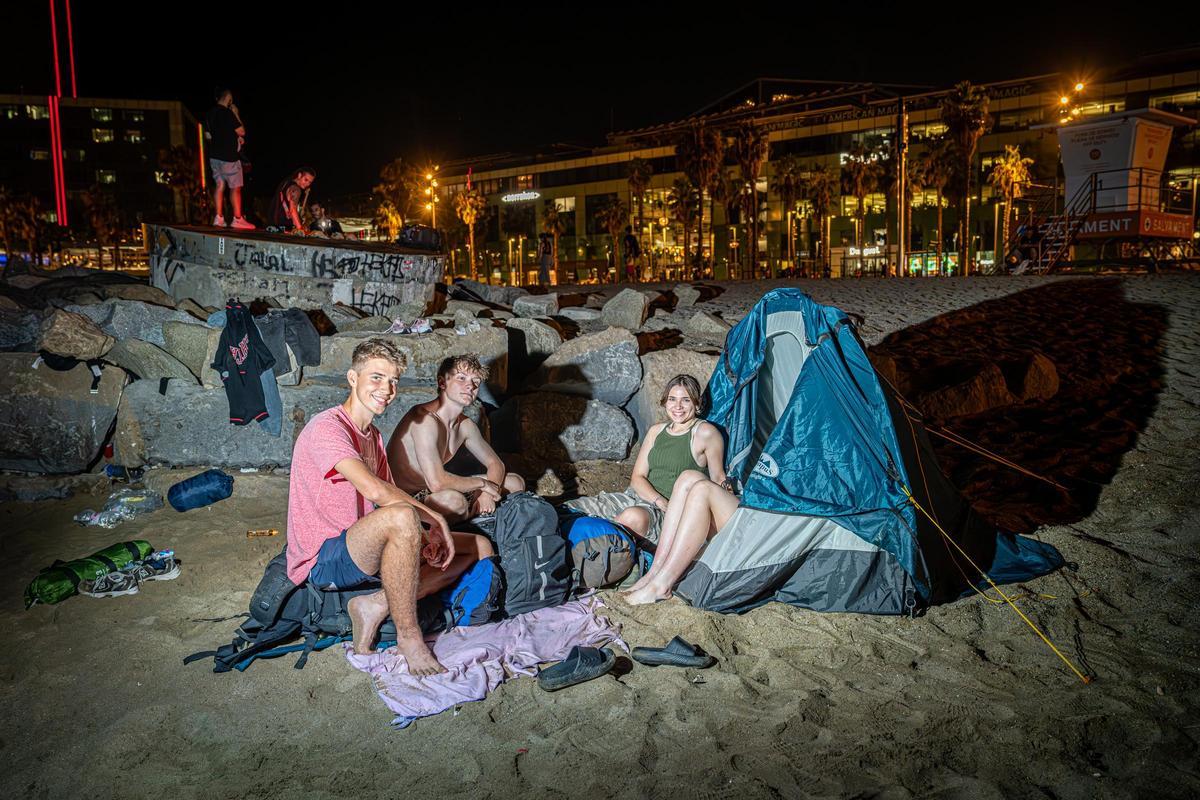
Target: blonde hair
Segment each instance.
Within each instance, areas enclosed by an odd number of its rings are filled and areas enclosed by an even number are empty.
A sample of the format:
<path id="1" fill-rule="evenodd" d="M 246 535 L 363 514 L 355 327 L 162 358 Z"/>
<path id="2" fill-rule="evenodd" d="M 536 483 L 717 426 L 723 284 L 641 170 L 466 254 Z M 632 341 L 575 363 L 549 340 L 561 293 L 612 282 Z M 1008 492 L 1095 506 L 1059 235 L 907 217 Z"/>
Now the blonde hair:
<path id="1" fill-rule="evenodd" d="M 390 341 L 378 337 L 364 340 L 356 346 L 352 355 L 352 368 L 359 372 L 369 360 L 377 358 L 386 360 L 393 364 L 402 372 L 407 368 L 407 360 L 405 354 Z"/>

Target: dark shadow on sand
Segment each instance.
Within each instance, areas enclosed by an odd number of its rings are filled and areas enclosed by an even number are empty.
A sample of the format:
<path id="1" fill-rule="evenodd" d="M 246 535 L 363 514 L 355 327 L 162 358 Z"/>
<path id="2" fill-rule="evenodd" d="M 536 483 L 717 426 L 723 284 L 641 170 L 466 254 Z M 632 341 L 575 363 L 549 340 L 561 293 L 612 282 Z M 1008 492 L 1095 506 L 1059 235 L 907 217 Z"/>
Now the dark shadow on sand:
<path id="1" fill-rule="evenodd" d="M 1032 289 L 941 316 L 893 334 L 870 350 L 872 357 L 885 356 L 893 361 L 903 394 L 920 407 L 920 397 L 973 374 L 991 362 L 999 365 L 1007 380 L 1037 352 L 1047 356 L 1058 372 L 1059 388 L 1052 398 L 1020 402 L 965 416 L 925 419 L 933 432 L 942 427 L 1064 487 L 1065 491 L 934 435 L 932 439 L 941 466 L 982 515 L 1002 529 L 1026 533 L 1041 525 L 1075 523 L 1095 510 L 1101 488 L 1115 475 L 1123 454 L 1132 448 L 1155 408 L 1163 383 L 1162 339 L 1168 323 L 1168 312 L 1160 306 L 1131 303 L 1125 298 L 1120 279 L 1070 281 Z"/>

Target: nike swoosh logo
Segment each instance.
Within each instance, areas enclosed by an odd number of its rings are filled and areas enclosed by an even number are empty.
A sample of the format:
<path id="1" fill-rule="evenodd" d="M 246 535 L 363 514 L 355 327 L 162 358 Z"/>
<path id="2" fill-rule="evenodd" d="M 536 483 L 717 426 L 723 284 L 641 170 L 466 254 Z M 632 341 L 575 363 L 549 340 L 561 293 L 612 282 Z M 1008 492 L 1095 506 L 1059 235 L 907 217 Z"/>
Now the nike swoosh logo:
<path id="1" fill-rule="evenodd" d="M 535 569 L 540 569 L 548 564 L 552 563 L 552 560 L 548 560 L 543 562 L 535 562 L 534 565 Z"/>

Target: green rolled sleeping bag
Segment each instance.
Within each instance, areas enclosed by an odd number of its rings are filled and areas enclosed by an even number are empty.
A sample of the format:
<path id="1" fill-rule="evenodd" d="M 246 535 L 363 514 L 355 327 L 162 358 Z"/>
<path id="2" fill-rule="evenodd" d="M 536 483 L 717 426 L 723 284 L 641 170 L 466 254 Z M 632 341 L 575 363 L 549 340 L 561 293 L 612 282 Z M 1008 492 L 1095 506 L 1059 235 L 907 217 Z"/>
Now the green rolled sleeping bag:
<path id="1" fill-rule="evenodd" d="M 50 566 L 43 569 L 25 590 L 24 597 L 26 610 L 37 603 L 54 604 L 76 593 L 81 582 L 94 580 L 104 574 L 118 570 L 133 561 L 144 559 L 154 551 L 147 541 L 135 540 L 113 544 L 87 557 L 66 562 L 56 561 Z"/>

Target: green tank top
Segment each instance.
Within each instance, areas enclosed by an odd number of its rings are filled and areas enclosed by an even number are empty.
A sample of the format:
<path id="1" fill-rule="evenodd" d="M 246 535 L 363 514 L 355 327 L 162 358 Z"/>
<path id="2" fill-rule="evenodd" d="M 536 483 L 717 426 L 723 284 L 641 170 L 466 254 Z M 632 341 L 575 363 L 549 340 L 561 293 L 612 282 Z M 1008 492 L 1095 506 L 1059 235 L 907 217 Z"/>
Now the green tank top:
<path id="1" fill-rule="evenodd" d="M 658 493 L 669 499 L 675 482 L 680 474 L 686 470 L 697 470 L 708 476 L 708 470 L 698 464 L 692 454 L 691 446 L 692 436 L 699 422 L 696 422 L 686 434 L 673 435 L 664 427 L 657 437 L 648 455 L 648 480 Z"/>

